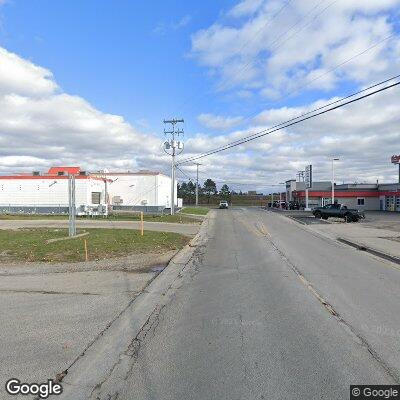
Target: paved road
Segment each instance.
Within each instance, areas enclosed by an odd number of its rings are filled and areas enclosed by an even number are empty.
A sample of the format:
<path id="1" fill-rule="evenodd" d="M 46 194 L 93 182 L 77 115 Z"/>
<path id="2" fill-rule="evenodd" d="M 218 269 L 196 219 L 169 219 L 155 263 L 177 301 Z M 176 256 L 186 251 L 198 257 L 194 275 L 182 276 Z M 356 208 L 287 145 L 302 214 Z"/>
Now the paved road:
<path id="1" fill-rule="evenodd" d="M 194 267 L 187 269 L 170 303 L 161 310 L 153 330 L 147 333 L 132 361 L 132 365 L 118 393 L 118 399 L 211 399 L 349 399 L 349 385 L 357 383 L 381 384 L 399 382 L 400 370 L 399 346 L 400 330 L 399 296 L 400 272 L 387 262 L 381 261 L 311 232 L 307 228 L 279 215 L 259 210 L 244 209 L 216 210 L 217 215 L 211 239 L 202 251 L 202 256 Z"/>
<path id="2" fill-rule="evenodd" d="M 2 367 L 0 371 L 0 399 L 12 399 L 12 396 L 7 396 L 4 391 L 4 383 L 12 377 L 17 377 L 24 382 L 44 382 L 67 368 L 104 329 L 146 286 L 155 273 L 136 273 L 121 271 L 79 271 L 73 272 L 0 276 L 0 300 L 1 304 L 0 323 L 0 338 Z"/>
<path id="3" fill-rule="evenodd" d="M 36 228 L 39 227 L 62 228 L 68 228 L 68 220 L 0 220 L 0 229 Z M 144 221 L 144 229 L 146 230 L 166 232 L 172 232 L 179 233 L 190 236 L 194 235 L 198 232 L 200 225 L 196 224 L 165 223 L 161 222 L 148 222 Z M 140 223 L 136 221 L 120 221 L 78 220 L 76 224 L 78 228 L 98 228 L 121 229 L 139 229 Z"/>

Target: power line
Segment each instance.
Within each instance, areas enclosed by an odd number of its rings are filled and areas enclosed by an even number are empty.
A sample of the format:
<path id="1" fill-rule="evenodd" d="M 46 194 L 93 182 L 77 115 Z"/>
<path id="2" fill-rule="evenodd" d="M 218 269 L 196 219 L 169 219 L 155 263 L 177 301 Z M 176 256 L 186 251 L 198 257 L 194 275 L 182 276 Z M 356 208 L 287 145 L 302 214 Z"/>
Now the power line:
<path id="1" fill-rule="evenodd" d="M 243 49 L 251 42 L 255 40 L 255 39 L 265 28 L 268 24 L 268 23 L 273 21 L 293 0 L 289 0 L 269 19 L 267 21 L 256 33 L 251 39 L 243 44 L 238 52 L 240 54 Z M 252 61 L 253 60 L 249 60 L 239 71 L 238 70 L 234 76 L 238 76 L 247 69 L 247 67 L 251 65 Z M 225 79 L 225 81 L 229 81 L 233 78 L 231 76 L 229 79 Z M 223 86 L 220 90 L 221 90 L 225 89 L 224 88 Z M 326 0 L 321 0 L 324 1 Z"/>
<path id="2" fill-rule="evenodd" d="M 249 182 L 245 183 L 241 182 L 235 182 L 228 179 L 219 179 L 213 178 L 212 180 L 217 183 L 224 184 L 234 185 L 239 186 L 260 186 L 259 182 Z M 283 186 L 278 184 L 273 184 L 265 183 L 260 187 L 265 188 L 272 186 Z M 190 180 L 193 180 L 189 175 L 184 172 L 181 168 L 177 167 L 178 170 L 185 176 Z M 199 175 L 200 174 L 204 177 L 209 178 L 209 175 L 203 172 L 199 171 Z"/>
<path id="3" fill-rule="evenodd" d="M 276 43 L 279 39 L 283 38 L 294 28 L 299 24 L 306 18 L 316 9 L 327 0 L 321 0 L 314 5 L 311 9 L 294 24 L 282 34 L 275 38 L 275 40 L 271 42 L 269 46 L 271 46 Z M 246 45 L 252 42 L 261 32 L 267 26 L 269 22 L 272 22 L 293 0 L 288 0 L 271 18 L 267 20 L 263 27 L 259 29 L 253 37 L 242 45 L 239 51 L 239 53 L 244 49 Z M 284 43 L 293 37 L 297 33 L 299 32 L 311 23 L 331 6 L 339 0 L 334 0 L 327 6 L 313 17 L 311 21 L 310 21 L 298 30 L 294 32 L 291 36 L 279 44 L 274 50 L 278 49 Z M 242 73 L 254 62 L 254 60 L 250 60 L 237 72 L 229 78 L 230 81 L 233 77 L 238 77 Z M 188 102 L 184 102 L 184 104 L 189 104 Z M 192 102 L 194 97 L 191 97 Z M 222 86 L 225 84 L 223 81 Z M 260 61 L 255 61 L 256 63 Z M 224 79 L 226 81 L 229 79 Z"/>
<path id="4" fill-rule="evenodd" d="M 395 36 L 395 34 L 392 34 L 379 41 L 372 44 L 372 45 L 347 59 L 334 66 L 328 70 L 314 78 L 310 80 L 303 85 L 297 87 L 284 95 L 274 100 L 274 103 L 288 98 L 294 93 L 301 89 L 308 87 L 312 83 L 320 79 L 330 73 L 336 70 L 342 66 L 346 64 L 363 55 L 374 48 L 385 42 Z M 294 33 L 297 33 L 309 25 L 328 8 L 334 4 L 338 0 L 335 0 L 329 4 L 322 10 L 314 16 L 314 18 Z M 297 25 L 307 16 L 323 2 L 320 2 L 315 6 L 302 18 L 289 29 L 284 35 L 280 36 L 280 38 L 285 36 L 291 29 Z M 248 121 L 260 112 L 258 111 L 246 117 L 242 122 L 242 124 L 247 121 Z M 284 41 L 279 44 L 274 50 L 276 50 L 284 44 L 288 40 L 295 35 L 292 35 Z M 259 63 L 260 61 L 259 59 L 255 64 Z M 271 43 L 274 43 L 278 40 L 276 40 Z M 248 62 L 247 66 L 250 64 Z M 246 69 L 244 67 L 243 71 Z"/>
<path id="5" fill-rule="evenodd" d="M 279 97 L 279 98 L 274 100 L 274 102 L 280 101 L 288 98 L 292 94 L 296 92 L 301 89 L 308 87 L 312 83 L 320 79 L 330 73 L 336 70 L 346 64 L 363 55 L 369 51 L 390 39 L 396 35 L 392 34 L 379 41 L 372 44 L 372 45 L 358 53 L 343 61 L 332 67 L 323 73 L 312 79 L 308 81 L 303 85 L 297 87 L 292 90 L 284 95 Z M 256 112 L 245 119 L 246 121 L 250 119 L 255 115 L 260 112 Z"/>
<path id="6" fill-rule="evenodd" d="M 194 179 L 191 177 L 180 168 L 179 169 L 178 165 L 176 165 L 176 169 L 183 175 L 187 178 L 192 181 Z"/>
<path id="7" fill-rule="evenodd" d="M 324 105 L 305 113 L 303 113 L 298 116 L 285 121 L 281 123 L 275 125 L 265 130 L 257 132 L 251 135 L 247 136 L 247 138 L 255 137 L 261 132 L 274 129 L 301 118 L 305 116 L 328 107 L 335 104 L 339 103 L 347 99 L 355 96 L 362 93 L 381 85 L 389 82 L 400 77 L 400 74 L 380 82 L 363 89 L 334 101 Z M 231 144 L 239 143 L 244 139 L 239 139 L 230 143 Z M 221 149 L 226 146 L 220 146 Z"/>
<path id="8" fill-rule="evenodd" d="M 327 0 L 323 0 L 318 2 L 303 16 L 294 24 L 282 34 L 277 36 L 268 46 L 273 48 L 269 51 L 275 51 L 281 47 L 285 43 L 293 37 L 302 30 L 308 26 L 314 21 L 330 7 L 339 0 L 334 0 L 318 13 L 314 15 L 314 17 L 304 25 L 297 30 L 291 35 L 280 43 L 279 44 L 279 40 L 285 37 L 288 33 L 305 19 L 316 9 Z M 252 64 L 257 65 L 261 60 L 256 56 L 255 60 L 251 60 L 246 63 L 237 73 L 230 77 L 231 80 L 233 76 L 234 77 L 239 77 L 241 73 L 247 70 Z M 271 47 L 276 43 L 278 44 L 275 48 Z"/>
<path id="9" fill-rule="evenodd" d="M 291 35 L 282 42 L 280 42 L 278 46 L 273 50 L 275 50 L 280 47 L 294 36 L 313 22 L 329 8 L 335 3 L 339 0 L 334 0 L 330 3 L 324 8 L 321 11 L 314 15 L 314 17 L 309 21 L 297 30 Z M 324 0 L 320 2 L 317 5 L 311 9 L 309 13 L 306 14 L 307 17 L 314 9 L 319 7 L 325 0 Z M 304 19 L 304 17 L 303 17 L 292 27 L 294 27 Z M 291 28 L 282 36 L 284 36 L 293 28 Z"/>
<path id="10" fill-rule="evenodd" d="M 318 80 L 335 70 L 359 57 L 395 36 L 395 34 L 392 34 L 375 43 L 351 57 L 338 64 L 304 84 L 292 90 L 283 97 L 282 96 L 277 100 L 282 100 L 288 98 L 292 94 Z M 335 3 L 339 0 L 334 0 L 316 14 L 307 23 L 302 26 L 291 35 L 281 42 L 274 48 L 272 50 L 276 51 L 279 48 L 286 42 L 302 30 L 308 26 L 314 21 L 323 13 Z M 322 0 L 316 4 L 301 18 L 280 36 L 270 43 L 270 46 L 280 41 L 279 39 L 283 38 L 306 18 L 326 0 Z M 240 76 L 239 74 L 247 69 L 253 61 L 249 61 L 233 76 Z M 270 20 L 274 19 L 289 3 L 288 1 Z M 260 112 L 257 112 L 245 118 L 243 122 L 250 119 Z M 261 61 L 261 59 L 255 61 L 255 65 Z M 263 28 L 262 28 L 255 34 L 258 35 Z"/>
<path id="11" fill-rule="evenodd" d="M 349 95 L 341 99 L 318 108 L 297 117 L 291 119 L 267 129 L 262 130 L 237 141 L 233 142 L 221 147 L 199 155 L 197 156 L 190 157 L 179 162 L 178 165 L 193 161 L 237 146 L 282 129 L 295 125 L 299 123 L 337 109 L 366 98 L 396 86 L 400 84 L 400 82 L 397 82 L 379 89 L 377 89 L 371 92 L 356 98 L 334 106 L 325 110 L 322 109 L 344 100 L 371 89 L 372 88 L 381 85 L 386 82 L 393 80 L 399 77 L 400 75 L 398 75 L 378 83 L 360 91 Z M 316 111 L 321 110 L 323 111 L 316 112 Z"/>

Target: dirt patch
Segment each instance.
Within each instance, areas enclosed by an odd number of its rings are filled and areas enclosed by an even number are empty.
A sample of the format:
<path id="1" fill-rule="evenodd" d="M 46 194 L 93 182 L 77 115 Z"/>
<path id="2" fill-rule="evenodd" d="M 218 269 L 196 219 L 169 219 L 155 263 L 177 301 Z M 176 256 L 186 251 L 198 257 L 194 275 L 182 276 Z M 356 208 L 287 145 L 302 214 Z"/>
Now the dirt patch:
<path id="1" fill-rule="evenodd" d="M 26 262 L 22 263 L 10 262 L 3 262 L 0 266 L 0 276 L 17 275 L 22 275 L 54 273 L 60 273 L 71 272 L 69 273 L 88 271 L 121 271 L 138 273 L 151 272 L 152 268 L 165 267 L 178 250 L 171 250 L 161 254 L 159 253 L 135 254 L 116 258 L 94 261 L 70 263 Z"/>

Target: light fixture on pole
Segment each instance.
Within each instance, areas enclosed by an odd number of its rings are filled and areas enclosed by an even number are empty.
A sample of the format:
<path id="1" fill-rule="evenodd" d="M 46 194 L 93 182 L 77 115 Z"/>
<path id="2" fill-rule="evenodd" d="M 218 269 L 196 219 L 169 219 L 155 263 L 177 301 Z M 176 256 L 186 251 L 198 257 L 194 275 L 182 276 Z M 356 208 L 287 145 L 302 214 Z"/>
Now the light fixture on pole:
<path id="1" fill-rule="evenodd" d="M 279 191 L 279 202 L 280 200 L 279 208 L 282 209 L 282 193 L 280 188 Z M 280 182 L 279 185 L 287 185 L 283 182 Z M 286 204 L 286 200 L 285 198 L 285 202 Z"/>
<path id="2" fill-rule="evenodd" d="M 334 163 L 335 161 L 339 161 L 339 158 L 332 158 L 332 181 L 331 183 L 332 187 L 331 200 L 331 204 L 334 204 L 335 196 L 335 187 L 334 189 L 335 183 L 335 178 L 334 167 Z"/>
<path id="3" fill-rule="evenodd" d="M 310 211 L 311 210 L 309 207 L 309 190 L 312 186 L 312 165 L 307 165 L 305 169 L 305 181 L 304 179 L 305 185 L 305 201 L 306 201 L 305 205 L 305 209 L 306 211 Z"/>
<path id="4" fill-rule="evenodd" d="M 171 168 L 171 199 L 170 203 L 171 207 L 171 215 L 175 215 L 175 157 L 183 152 L 184 144 L 180 139 L 180 135 L 184 136 L 183 135 L 184 131 L 181 129 L 175 129 L 175 125 L 179 123 L 184 123 L 184 119 L 174 119 L 170 120 L 163 120 L 164 124 L 169 124 L 173 127 L 169 132 L 164 128 L 164 135 L 170 135 L 170 139 L 164 142 L 164 151 L 172 157 Z"/>

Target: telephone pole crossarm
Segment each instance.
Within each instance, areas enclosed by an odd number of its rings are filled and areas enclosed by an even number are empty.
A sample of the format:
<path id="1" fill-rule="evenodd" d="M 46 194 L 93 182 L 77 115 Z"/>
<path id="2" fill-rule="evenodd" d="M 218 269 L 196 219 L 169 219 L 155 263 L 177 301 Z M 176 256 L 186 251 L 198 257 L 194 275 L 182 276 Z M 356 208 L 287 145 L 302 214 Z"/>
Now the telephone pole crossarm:
<path id="1" fill-rule="evenodd" d="M 171 130 L 167 130 L 164 128 L 164 135 L 170 135 L 170 139 L 164 142 L 164 151 L 172 157 L 171 166 L 171 199 L 170 203 L 171 207 L 171 215 L 175 215 L 175 166 L 175 157 L 183 151 L 184 145 L 183 141 L 179 140 L 181 135 L 183 136 L 184 132 L 183 129 L 176 129 L 176 125 L 180 123 L 184 123 L 184 119 L 175 119 L 165 120 L 164 118 L 164 125 L 170 124 L 172 126 Z"/>

